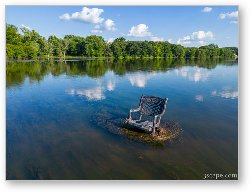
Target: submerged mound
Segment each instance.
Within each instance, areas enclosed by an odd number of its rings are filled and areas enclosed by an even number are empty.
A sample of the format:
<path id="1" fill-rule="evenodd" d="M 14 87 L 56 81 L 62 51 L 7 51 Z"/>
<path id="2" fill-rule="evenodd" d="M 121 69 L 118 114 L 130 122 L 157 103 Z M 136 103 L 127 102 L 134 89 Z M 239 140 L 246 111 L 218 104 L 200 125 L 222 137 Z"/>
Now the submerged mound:
<path id="1" fill-rule="evenodd" d="M 179 136 L 182 131 L 182 129 L 180 125 L 176 122 L 172 121 L 167 121 L 160 126 L 162 127 L 156 128 L 155 134 L 143 132 L 136 129 L 130 127 L 125 124 L 123 124 L 123 129 L 122 127 L 121 132 L 125 135 L 130 139 L 142 141 L 148 143 L 160 143 L 168 141 L 175 139 Z"/>
<path id="2" fill-rule="evenodd" d="M 179 138 L 183 130 L 182 129 L 179 123 L 172 121 L 163 122 L 161 123 L 161 127 L 157 128 L 155 134 L 145 132 L 132 127 L 127 124 L 126 125 L 125 119 L 119 118 L 115 118 L 111 115 L 113 114 L 105 113 L 103 111 L 97 113 L 93 120 L 98 126 L 105 129 L 114 134 L 118 135 L 123 136 L 131 140 L 137 141 L 145 143 L 156 144 L 162 144 L 169 141 L 172 141 Z"/>

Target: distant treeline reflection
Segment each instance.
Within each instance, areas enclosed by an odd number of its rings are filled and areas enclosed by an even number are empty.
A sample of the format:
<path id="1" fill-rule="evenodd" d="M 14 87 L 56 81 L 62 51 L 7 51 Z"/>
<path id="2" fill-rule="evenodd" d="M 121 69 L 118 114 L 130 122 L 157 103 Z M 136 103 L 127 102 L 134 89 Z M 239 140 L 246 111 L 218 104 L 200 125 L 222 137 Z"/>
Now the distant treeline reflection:
<path id="1" fill-rule="evenodd" d="M 93 78 L 97 78 L 102 76 L 108 71 L 112 71 L 118 75 L 124 75 L 129 72 L 144 71 L 161 71 L 163 72 L 181 66 L 197 66 L 210 69 L 215 68 L 218 64 L 225 65 L 234 65 L 237 61 L 234 60 L 230 61 L 225 61 L 217 59 L 207 60 L 204 61 L 200 60 L 196 60 L 174 59 L 168 58 L 170 59 L 133 59 L 123 60 L 107 59 L 81 60 L 77 60 L 41 62 L 37 61 L 19 62 L 7 62 L 6 67 L 6 82 L 7 87 L 12 86 L 18 85 L 23 83 L 26 77 L 28 77 L 30 81 L 39 81 L 43 79 L 45 75 L 51 74 L 54 76 L 58 76 L 62 74 L 65 74 L 69 76 L 88 76 Z"/>

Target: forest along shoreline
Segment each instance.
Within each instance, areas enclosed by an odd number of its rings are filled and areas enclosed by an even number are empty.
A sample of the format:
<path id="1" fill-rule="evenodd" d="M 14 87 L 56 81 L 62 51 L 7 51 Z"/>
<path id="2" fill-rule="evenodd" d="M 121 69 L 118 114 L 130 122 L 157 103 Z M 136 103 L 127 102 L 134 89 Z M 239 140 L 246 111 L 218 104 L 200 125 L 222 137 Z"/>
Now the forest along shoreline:
<path id="1" fill-rule="evenodd" d="M 185 47 L 179 44 L 172 44 L 167 41 L 131 41 L 127 40 L 123 37 L 117 38 L 112 42 L 105 41 L 102 36 L 93 35 L 85 37 L 70 35 L 65 35 L 64 38 L 59 38 L 54 35 L 49 36 L 47 39 L 34 30 L 30 30 L 24 27 L 23 28 L 19 28 L 11 24 L 6 24 L 6 61 L 36 60 L 48 60 L 55 59 L 62 60 L 79 58 L 78 59 L 94 59 L 114 58 L 118 59 L 129 58 L 164 58 L 187 59 L 209 60 L 212 59 L 238 59 L 238 47 L 224 47 L 220 48 L 217 44 L 213 44 L 197 47 Z"/>

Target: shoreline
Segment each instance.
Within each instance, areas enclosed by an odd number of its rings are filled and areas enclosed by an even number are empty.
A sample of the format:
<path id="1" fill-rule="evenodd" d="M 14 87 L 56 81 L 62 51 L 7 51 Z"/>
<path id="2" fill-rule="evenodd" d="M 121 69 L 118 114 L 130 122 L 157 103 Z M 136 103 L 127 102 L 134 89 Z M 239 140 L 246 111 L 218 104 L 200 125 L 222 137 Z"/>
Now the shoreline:
<path id="1" fill-rule="evenodd" d="M 215 58 L 208 58 L 202 59 L 195 57 L 197 58 L 181 58 L 173 57 L 169 58 L 161 57 L 130 57 L 124 58 L 106 57 L 69 57 L 65 59 L 56 58 L 50 59 L 36 59 L 13 60 L 6 60 L 6 63 L 15 62 L 50 62 L 54 61 L 58 62 L 77 61 L 96 60 L 109 60 L 107 59 L 118 60 L 155 60 L 159 59 L 172 60 L 176 59 L 179 60 L 189 60 L 187 61 L 194 60 L 202 60 L 206 61 L 213 60 L 217 60 L 234 61 L 238 61 L 238 57 L 234 59 L 230 58 L 223 58 L 219 57 Z"/>

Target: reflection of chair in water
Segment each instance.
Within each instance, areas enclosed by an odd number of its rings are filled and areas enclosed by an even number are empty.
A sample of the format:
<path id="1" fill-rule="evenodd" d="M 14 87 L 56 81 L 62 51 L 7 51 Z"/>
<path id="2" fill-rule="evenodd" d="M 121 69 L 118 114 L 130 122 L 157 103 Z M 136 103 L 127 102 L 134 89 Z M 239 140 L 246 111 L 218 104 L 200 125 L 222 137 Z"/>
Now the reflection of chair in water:
<path id="1" fill-rule="evenodd" d="M 159 127 L 161 118 L 165 111 L 168 98 L 164 99 L 158 97 L 152 96 L 142 96 L 140 100 L 139 108 L 135 109 L 131 109 L 130 112 L 128 120 L 127 118 L 127 123 L 132 126 L 142 130 L 155 133 L 155 128 Z M 139 119 L 137 120 L 133 120 L 132 117 L 132 113 L 139 113 Z"/>

